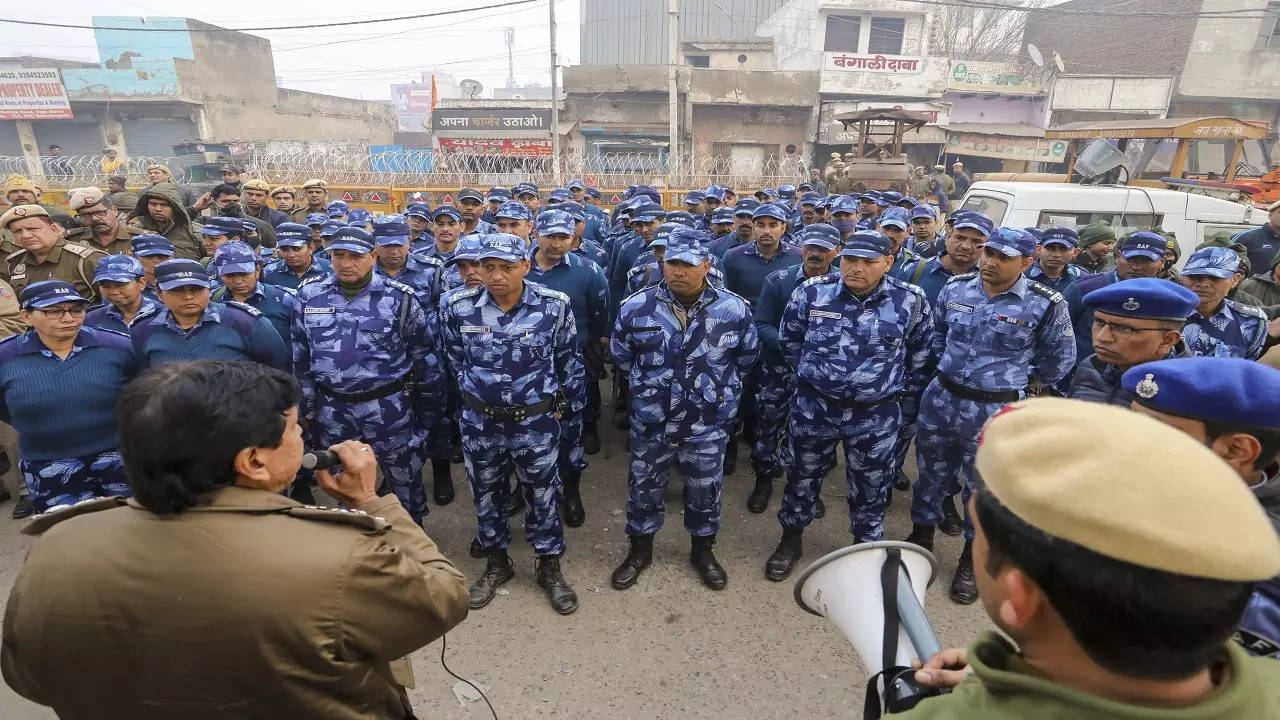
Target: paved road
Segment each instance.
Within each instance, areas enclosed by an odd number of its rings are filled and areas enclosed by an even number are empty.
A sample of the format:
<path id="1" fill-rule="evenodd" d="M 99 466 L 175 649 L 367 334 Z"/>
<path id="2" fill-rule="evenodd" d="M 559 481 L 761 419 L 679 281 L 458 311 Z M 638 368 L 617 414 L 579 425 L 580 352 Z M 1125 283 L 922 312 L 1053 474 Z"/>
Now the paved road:
<path id="1" fill-rule="evenodd" d="M 608 586 L 609 573 L 626 554 L 623 520 L 626 474 L 621 438 L 609 429 L 602 454 L 593 457 L 584 484 L 588 524 L 569 532 L 564 571 L 580 595 L 581 609 L 569 618 L 555 615 L 534 582 L 532 552 L 523 541 L 511 546 L 518 573 L 489 607 L 472 613 L 465 623 L 449 635 L 446 662 L 453 671 L 484 686 L 501 718 L 639 719 L 646 718 L 717 719 L 796 717 L 857 717 L 867 676 L 845 639 L 826 620 L 801 611 L 793 601 L 791 582 L 773 583 L 763 578 L 763 562 L 778 541 L 778 488 L 765 515 L 751 515 L 744 507 L 752 482 L 744 449 L 737 474 L 728 479 L 717 555 L 729 574 L 729 588 L 718 593 L 704 589 L 687 560 L 688 538 L 682 526 L 679 479 L 669 489 L 667 526 L 656 541 L 654 565 L 625 593 Z M 947 600 L 946 591 L 962 542 L 939 534 L 940 575 L 930 589 L 926 606 L 943 646 L 963 645 L 988 622 L 979 606 L 959 607 Z M 490 718 L 483 701 L 461 705 L 451 691 L 457 682 L 441 669 L 439 641 L 412 656 L 417 685 L 411 692 L 419 717 L 469 719 Z M 460 498 L 448 507 L 432 510 L 427 527 L 444 552 L 472 579 L 484 565 L 466 554 L 476 524 L 468 495 L 459 483 Z M 839 497 L 842 481 L 826 487 L 829 514 L 806 533 L 804 563 L 849 543 L 847 512 Z M 0 597 L 6 597 L 29 543 L 5 506 L 0 506 Z M 56 717 L 0 686 L 0 717 L 10 720 Z M 910 530 L 905 494 L 892 503 L 886 537 L 899 540 Z M 522 537 L 521 520 L 512 520 L 513 535 Z"/>

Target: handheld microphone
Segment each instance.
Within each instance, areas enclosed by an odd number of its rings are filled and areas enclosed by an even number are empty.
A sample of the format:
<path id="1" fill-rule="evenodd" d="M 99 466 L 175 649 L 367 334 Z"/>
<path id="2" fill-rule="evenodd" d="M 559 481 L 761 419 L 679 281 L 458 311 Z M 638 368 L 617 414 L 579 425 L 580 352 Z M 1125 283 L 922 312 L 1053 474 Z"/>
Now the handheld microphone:
<path id="1" fill-rule="evenodd" d="M 302 456 L 302 468 L 309 470 L 325 470 L 340 463 L 337 455 L 331 451 L 322 449 L 318 449 L 307 453 Z"/>

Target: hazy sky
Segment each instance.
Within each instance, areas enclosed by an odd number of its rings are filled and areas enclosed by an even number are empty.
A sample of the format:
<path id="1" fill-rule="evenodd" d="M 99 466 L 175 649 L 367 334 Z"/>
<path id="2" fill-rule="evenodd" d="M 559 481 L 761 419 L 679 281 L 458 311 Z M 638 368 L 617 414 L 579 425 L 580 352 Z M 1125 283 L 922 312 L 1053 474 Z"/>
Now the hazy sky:
<path id="1" fill-rule="evenodd" d="M 251 33 L 271 39 L 279 85 L 284 87 L 372 100 L 391 100 L 390 84 L 419 80 L 423 73 L 448 72 L 457 79 L 476 78 L 489 88 L 506 86 L 507 56 L 503 27 L 515 27 L 514 53 L 516 84 L 549 84 L 549 24 L 547 0 L 540 0 L 529 5 L 411 21 L 347 27 Z M 443 11 L 496 3 L 502 0 L 431 0 L 427 2 L 341 2 L 331 0 L 279 3 L 252 2 L 216 4 L 151 0 L 63 0 L 43 7 L 38 17 L 30 13 L 18 15 L 50 22 L 91 25 L 91 16 L 186 16 L 228 28 L 318 23 Z M 0 23 L 0 55 L 24 54 L 98 61 L 92 30 L 31 27 Z M 556 0 L 557 46 L 561 66 L 578 62 L 579 0 Z"/>

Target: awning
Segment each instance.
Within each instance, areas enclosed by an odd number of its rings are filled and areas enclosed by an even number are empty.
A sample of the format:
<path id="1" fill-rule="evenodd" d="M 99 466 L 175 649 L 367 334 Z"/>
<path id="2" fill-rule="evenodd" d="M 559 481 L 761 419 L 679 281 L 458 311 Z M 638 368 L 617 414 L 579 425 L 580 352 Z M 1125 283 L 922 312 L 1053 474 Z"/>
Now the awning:
<path id="1" fill-rule="evenodd" d="M 1265 121 L 1246 121 L 1228 117 L 1199 117 L 1195 118 L 1159 118 L 1101 121 L 1088 121 L 1067 123 L 1048 128 L 1044 137 L 1057 139 L 1128 138 L 1221 139 L 1265 139 L 1270 128 Z"/>
<path id="2" fill-rule="evenodd" d="M 948 133 L 963 133 L 979 135 L 989 135 L 1015 137 L 1033 137 L 1040 138 L 1045 136 L 1045 130 L 1039 126 L 1022 123 L 951 123 L 943 127 Z"/>

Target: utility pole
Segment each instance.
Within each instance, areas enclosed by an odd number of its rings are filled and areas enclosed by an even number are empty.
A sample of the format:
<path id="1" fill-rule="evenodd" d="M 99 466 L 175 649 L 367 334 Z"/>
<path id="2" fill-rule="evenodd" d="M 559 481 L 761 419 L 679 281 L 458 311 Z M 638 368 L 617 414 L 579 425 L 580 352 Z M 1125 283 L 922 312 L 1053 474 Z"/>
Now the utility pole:
<path id="1" fill-rule="evenodd" d="M 561 158 L 558 105 L 558 89 L 557 66 L 555 8 L 556 0 L 548 0 L 550 27 L 551 117 L 552 148 L 553 164 L 552 172 L 554 185 L 559 188 L 561 182 Z"/>
<path id="2" fill-rule="evenodd" d="M 678 43 L 678 0 L 668 0 L 668 62 L 669 150 L 668 159 L 669 171 L 673 176 L 677 174 L 680 147 L 678 123 L 679 108 L 678 103 L 677 71 Z"/>
<path id="3" fill-rule="evenodd" d="M 515 31 L 514 27 L 506 27 L 504 31 L 508 54 L 508 67 L 507 88 L 512 89 L 516 88 L 516 83 L 514 73 L 513 50 L 514 42 L 514 35 Z"/>

